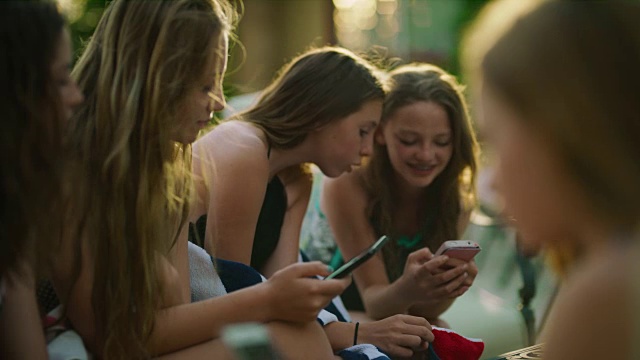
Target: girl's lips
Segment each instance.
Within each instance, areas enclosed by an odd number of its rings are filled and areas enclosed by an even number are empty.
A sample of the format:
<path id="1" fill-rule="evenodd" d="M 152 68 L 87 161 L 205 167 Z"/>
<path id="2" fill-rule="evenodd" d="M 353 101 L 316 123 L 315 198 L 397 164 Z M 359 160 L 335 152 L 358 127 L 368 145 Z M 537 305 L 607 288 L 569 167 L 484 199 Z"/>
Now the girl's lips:
<path id="1" fill-rule="evenodd" d="M 429 175 L 436 169 L 436 165 L 424 166 L 426 165 L 416 165 L 408 164 L 409 168 L 416 174 L 418 175 L 425 176 Z"/>
<path id="2" fill-rule="evenodd" d="M 412 168 L 417 170 L 428 171 L 433 169 L 437 166 L 435 164 L 433 165 L 424 165 L 408 164 L 408 166 Z"/>

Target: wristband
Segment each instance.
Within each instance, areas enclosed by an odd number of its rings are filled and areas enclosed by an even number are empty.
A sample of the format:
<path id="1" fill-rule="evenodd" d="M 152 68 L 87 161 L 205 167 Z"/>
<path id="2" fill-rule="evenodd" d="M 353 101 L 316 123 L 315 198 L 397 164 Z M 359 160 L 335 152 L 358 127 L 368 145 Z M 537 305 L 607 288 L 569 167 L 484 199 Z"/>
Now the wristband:
<path id="1" fill-rule="evenodd" d="M 359 322 L 356 322 L 355 324 L 354 339 L 353 344 L 354 346 L 357 345 L 358 332 L 359 326 Z"/>

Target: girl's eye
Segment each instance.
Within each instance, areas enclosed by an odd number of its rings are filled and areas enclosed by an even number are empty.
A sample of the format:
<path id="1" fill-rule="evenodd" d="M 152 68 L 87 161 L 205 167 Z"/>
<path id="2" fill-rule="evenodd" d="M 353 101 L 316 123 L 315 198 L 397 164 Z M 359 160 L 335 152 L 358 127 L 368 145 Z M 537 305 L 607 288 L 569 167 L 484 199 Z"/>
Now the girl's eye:
<path id="1" fill-rule="evenodd" d="M 411 146 L 416 144 L 417 142 L 417 140 L 409 140 L 399 139 L 400 143 L 406 146 Z"/>
<path id="2" fill-rule="evenodd" d="M 369 134 L 369 131 L 364 129 L 360 129 L 360 136 L 363 137 L 364 137 Z"/>
<path id="3" fill-rule="evenodd" d="M 435 142 L 436 146 L 443 147 L 449 146 L 448 145 L 452 142 L 449 140 L 445 141 L 441 141 Z"/>

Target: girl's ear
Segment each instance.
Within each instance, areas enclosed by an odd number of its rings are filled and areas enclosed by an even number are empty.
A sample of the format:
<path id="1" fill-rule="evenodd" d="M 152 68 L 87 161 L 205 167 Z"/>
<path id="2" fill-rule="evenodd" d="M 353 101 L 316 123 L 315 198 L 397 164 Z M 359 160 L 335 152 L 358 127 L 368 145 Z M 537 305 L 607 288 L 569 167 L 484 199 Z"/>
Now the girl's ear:
<path id="1" fill-rule="evenodd" d="M 376 129 L 374 134 L 375 142 L 379 145 L 385 146 L 386 145 L 386 141 L 384 137 L 384 132 L 383 134 L 384 129 L 382 125 L 379 125 Z"/>

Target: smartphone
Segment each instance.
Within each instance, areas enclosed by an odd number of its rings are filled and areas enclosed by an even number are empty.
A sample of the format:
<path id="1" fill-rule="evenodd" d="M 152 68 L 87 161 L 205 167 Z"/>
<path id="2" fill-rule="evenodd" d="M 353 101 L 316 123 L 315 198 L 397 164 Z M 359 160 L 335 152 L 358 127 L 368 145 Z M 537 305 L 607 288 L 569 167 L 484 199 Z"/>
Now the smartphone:
<path id="1" fill-rule="evenodd" d="M 356 256 L 326 277 L 325 279 L 339 278 L 343 278 L 351 274 L 354 270 L 365 262 L 378 252 L 388 241 L 390 239 L 385 235 L 383 235 L 370 247 L 358 255 Z"/>
<path id="2" fill-rule="evenodd" d="M 446 255 L 450 257 L 466 261 L 472 260 L 481 250 L 481 249 L 478 243 L 468 240 L 452 240 L 444 242 L 436 252 L 435 255 Z"/>
<path id="3" fill-rule="evenodd" d="M 263 324 L 252 322 L 227 326 L 223 329 L 222 336 L 223 341 L 233 352 L 236 358 L 240 360 L 277 360 L 282 359 L 272 345 L 267 329 Z"/>

